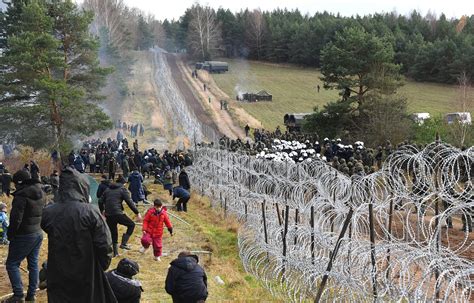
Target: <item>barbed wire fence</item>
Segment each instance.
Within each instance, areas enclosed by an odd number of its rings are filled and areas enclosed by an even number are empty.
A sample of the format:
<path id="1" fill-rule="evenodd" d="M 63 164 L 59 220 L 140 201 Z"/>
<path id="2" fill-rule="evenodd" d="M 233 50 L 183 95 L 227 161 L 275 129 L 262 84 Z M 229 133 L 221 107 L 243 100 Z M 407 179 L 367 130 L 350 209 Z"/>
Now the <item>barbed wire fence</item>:
<path id="1" fill-rule="evenodd" d="M 295 302 L 310 300 L 319 301 L 431 301 L 467 302 L 473 298 L 474 256 L 473 233 L 445 227 L 446 223 L 462 221 L 466 225 L 471 224 L 474 206 L 472 182 L 474 172 L 473 147 L 463 151 L 441 143 L 434 143 L 421 150 L 409 145 L 393 153 L 385 162 L 381 170 L 369 175 L 348 177 L 319 160 L 297 164 L 276 162 L 214 148 L 195 147 L 195 164 L 189 169 L 192 182 L 200 193 L 210 197 L 212 206 L 222 208 L 225 213 L 235 215 L 243 224 L 238 236 L 240 256 L 246 270 L 260 279 L 266 288 L 275 296 Z"/>

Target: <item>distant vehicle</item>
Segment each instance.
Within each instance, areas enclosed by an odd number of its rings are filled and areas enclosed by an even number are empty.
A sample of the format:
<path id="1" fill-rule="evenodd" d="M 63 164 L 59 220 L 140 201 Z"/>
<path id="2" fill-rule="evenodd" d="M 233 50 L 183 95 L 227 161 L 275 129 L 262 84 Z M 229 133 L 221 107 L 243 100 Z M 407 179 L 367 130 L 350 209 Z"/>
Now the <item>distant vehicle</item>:
<path id="1" fill-rule="evenodd" d="M 289 132 L 301 132 L 302 125 L 306 116 L 313 114 L 314 113 L 289 113 L 284 115 L 284 124 Z"/>
<path id="2" fill-rule="evenodd" d="M 236 100 L 239 101 L 257 102 L 260 101 L 272 101 L 272 95 L 267 92 L 268 91 L 262 90 L 256 93 L 245 93 L 241 95 L 236 96 Z"/>
<path id="3" fill-rule="evenodd" d="M 227 62 L 215 61 L 205 61 L 203 62 L 198 62 L 195 64 L 195 68 L 199 70 L 199 69 L 203 69 L 206 70 L 211 73 L 216 73 L 227 72 L 228 70 L 228 64 Z"/>
<path id="4" fill-rule="evenodd" d="M 418 125 L 422 125 L 423 124 L 425 120 L 430 119 L 430 114 L 428 113 L 413 113 L 411 116 L 414 122 L 418 124 Z"/>
<path id="5" fill-rule="evenodd" d="M 469 126 L 472 122 L 471 118 L 471 114 L 468 112 L 452 112 L 454 113 L 449 113 L 445 115 L 445 119 L 448 124 L 452 124 L 453 123 L 458 122 L 462 124 L 469 124 Z"/>

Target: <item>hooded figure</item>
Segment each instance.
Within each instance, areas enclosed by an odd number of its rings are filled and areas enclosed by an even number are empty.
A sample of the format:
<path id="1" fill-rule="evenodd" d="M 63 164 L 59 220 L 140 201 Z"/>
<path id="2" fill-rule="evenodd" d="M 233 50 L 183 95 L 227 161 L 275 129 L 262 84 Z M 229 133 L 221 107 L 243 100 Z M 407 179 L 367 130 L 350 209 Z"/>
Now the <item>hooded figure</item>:
<path id="1" fill-rule="evenodd" d="M 110 184 L 111 184 L 111 180 L 108 179 L 106 175 L 102 175 L 101 179 L 102 178 L 97 190 L 96 195 L 96 196 L 99 200 L 107 188 L 109 188 Z"/>
<path id="2" fill-rule="evenodd" d="M 140 302 L 141 294 L 143 290 L 141 283 L 132 277 L 139 273 L 139 267 L 138 263 L 130 259 L 124 258 L 118 264 L 116 269 L 108 272 L 107 271 L 106 275 L 111 286 L 117 299 L 118 303 L 136 303 Z"/>
<path id="3" fill-rule="evenodd" d="M 136 170 L 135 169 L 129 177 L 129 189 L 131 193 L 132 197 L 132 200 L 136 203 L 145 199 L 145 193 L 142 185 L 143 179 L 143 175 L 142 177 L 141 173 Z"/>
<path id="4" fill-rule="evenodd" d="M 178 178 L 179 182 L 179 185 L 183 187 L 185 189 L 189 191 L 191 187 L 189 179 L 189 177 L 186 171 L 183 166 L 180 173 Z"/>
<path id="5" fill-rule="evenodd" d="M 5 263 L 8 274 L 14 295 L 6 302 L 21 302 L 23 299 L 23 286 L 20 273 L 20 264 L 26 258 L 28 262 L 29 280 L 28 290 L 26 300 L 33 300 L 35 295 L 38 284 L 38 276 L 39 272 L 38 263 L 39 253 L 43 237 L 40 225 L 43 209 L 45 202 L 45 196 L 37 179 L 32 179 L 30 173 L 25 170 L 20 170 L 14 174 L 13 181 L 17 190 L 13 193 L 14 197 L 10 214 L 10 223 L 7 235 L 10 242 L 8 257 Z"/>
<path id="6" fill-rule="evenodd" d="M 176 259 L 171 262 L 166 279 L 165 288 L 167 293 L 171 295 L 174 303 L 188 303 L 201 301 L 205 301 L 208 295 L 207 286 L 207 277 L 205 271 L 198 263 L 198 258 L 196 255 L 192 255 L 188 252 L 181 252 Z"/>
<path id="7" fill-rule="evenodd" d="M 105 275 L 105 270 L 109 267 L 112 256 L 112 244 L 110 232 L 104 220 L 100 214 L 99 209 L 89 204 L 89 184 L 86 176 L 81 174 L 73 168 L 68 167 L 61 172 L 58 201 L 44 209 L 42 218 L 41 227 L 48 235 L 48 259 L 47 276 L 48 286 L 47 290 L 48 296 L 48 302 L 117 302 Z"/>
<path id="8" fill-rule="evenodd" d="M 40 180 L 40 170 L 38 166 L 34 161 L 30 161 L 30 166 L 31 178 L 35 180 Z"/>

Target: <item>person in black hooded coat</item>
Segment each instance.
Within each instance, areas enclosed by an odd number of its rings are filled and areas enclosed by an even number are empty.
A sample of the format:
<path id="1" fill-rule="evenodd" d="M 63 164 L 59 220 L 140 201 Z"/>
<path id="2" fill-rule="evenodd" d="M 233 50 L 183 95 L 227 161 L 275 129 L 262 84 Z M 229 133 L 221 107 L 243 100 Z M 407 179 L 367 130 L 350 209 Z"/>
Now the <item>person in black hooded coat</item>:
<path id="1" fill-rule="evenodd" d="M 89 203 L 89 184 L 86 176 L 68 166 L 60 175 L 59 198 L 57 202 L 46 207 L 43 212 L 41 226 L 48 235 L 48 266 L 46 270 L 48 302 L 53 303 L 57 302 L 64 303 L 75 302 L 79 303 L 88 302 L 116 302 L 116 299 L 105 275 L 105 271 L 109 267 L 112 257 L 112 242 L 109 229 L 101 215 L 98 208 Z"/>
<path id="2" fill-rule="evenodd" d="M 181 169 L 178 180 L 179 180 L 179 185 L 181 186 L 188 191 L 190 191 L 191 186 L 190 184 L 189 177 L 184 166 Z"/>
<path id="3" fill-rule="evenodd" d="M 130 259 L 124 258 L 118 263 L 117 268 L 106 273 L 107 278 L 112 288 L 117 299 L 118 303 L 139 303 L 143 289 L 141 283 L 132 277 L 139 273 L 139 267 L 138 263 Z"/>
<path id="4" fill-rule="evenodd" d="M 171 262 L 166 279 L 165 289 L 167 293 L 171 295 L 174 303 L 194 303 L 204 302 L 207 298 L 208 294 L 207 287 L 207 277 L 205 271 L 198 263 L 198 257 L 187 252 L 181 252 L 176 259 Z"/>
<path id="5" fill-rule="evenodd" d="M 106 189 L 108 189 L 111 183 L 111 180 L 107 178 L 107 176 L 106 175 L 102 175 L 100 184 L 99 185 L 96 193 L 96 197 L 99 199 L 101 198 Z"/>

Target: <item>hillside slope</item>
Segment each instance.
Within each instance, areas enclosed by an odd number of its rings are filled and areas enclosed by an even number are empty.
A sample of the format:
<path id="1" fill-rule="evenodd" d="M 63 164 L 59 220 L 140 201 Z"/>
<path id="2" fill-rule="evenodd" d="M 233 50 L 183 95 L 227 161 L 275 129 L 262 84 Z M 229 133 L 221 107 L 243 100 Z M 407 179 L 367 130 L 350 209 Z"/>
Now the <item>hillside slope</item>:
<path id="1" fill-rule="evenodd" d="M 213 74 L 213 78 L 219 87 L 233 100 L 238 93 L 255 92 L 264 89 L 273 95 L 273 102 L 245 103 L 240 103 L 241 107 L 257 119 L 261 121 L 266 128 L 274 128 L 278 125 L 282 126 L 284 113 L 311 112 L 315 106 L 321 107 L 328 102 L 338 100 L 338 91 L 323 89 L 323 84 L 320 79 L 321 73 L 317 69 L 242 60 L 225 60 L 229 62 L 229 72 L 221 74 Z M 399 89 L 398 94 L 407 98 L 408 102 L 408 108 L 410 112 L 428 112 L 433 115 L 459 111 L 457 86 L 444 85 L 429 83 L 420 83 L 407 80 L 405 85 Z M 316 86 L 320 85 L 321 89 L 318 94 Z"/>

